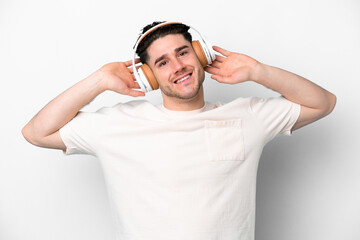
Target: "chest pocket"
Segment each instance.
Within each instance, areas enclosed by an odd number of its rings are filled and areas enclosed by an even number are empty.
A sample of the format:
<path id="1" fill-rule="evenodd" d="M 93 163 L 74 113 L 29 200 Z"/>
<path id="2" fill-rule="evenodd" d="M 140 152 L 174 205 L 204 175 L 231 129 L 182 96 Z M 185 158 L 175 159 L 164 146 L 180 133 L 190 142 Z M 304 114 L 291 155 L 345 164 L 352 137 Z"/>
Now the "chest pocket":
<path id="1" fill-rule="evenodd" d="M 211 161 L 243 161 L 245 158 L 244 142 L 242 128 L 241 119 L 233 119 L 229 120 L 219 121 L 205 120 L 205 140 L 207 147 L 208 156 Z"/>

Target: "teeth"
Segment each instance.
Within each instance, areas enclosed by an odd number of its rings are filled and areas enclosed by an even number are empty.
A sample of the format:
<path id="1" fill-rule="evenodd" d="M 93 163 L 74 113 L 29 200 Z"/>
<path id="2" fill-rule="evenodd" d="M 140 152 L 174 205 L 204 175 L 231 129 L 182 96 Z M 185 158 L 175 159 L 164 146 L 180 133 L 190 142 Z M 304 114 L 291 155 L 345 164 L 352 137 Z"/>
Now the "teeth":
<path id="1" fill-rule="evenodd" d="M 175 83 L 179 83 L 189 78 L 191 76 L 189 75 L 186 76 L 179 80 L 175 81 Z"/>

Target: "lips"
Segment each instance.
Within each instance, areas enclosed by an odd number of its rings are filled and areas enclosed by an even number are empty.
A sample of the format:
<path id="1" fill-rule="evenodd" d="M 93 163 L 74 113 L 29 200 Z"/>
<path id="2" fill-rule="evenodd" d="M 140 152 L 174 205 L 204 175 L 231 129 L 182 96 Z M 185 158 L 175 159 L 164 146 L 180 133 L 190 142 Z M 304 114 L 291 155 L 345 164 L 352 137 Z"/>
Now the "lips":
<path id="1" fill-rule="evenodd" d="M 189 74 L 183 75 L 175 80 L 173 83 L 178 84 L 185 81 L 191 77 L 192 73 L 187 73 Z"/>

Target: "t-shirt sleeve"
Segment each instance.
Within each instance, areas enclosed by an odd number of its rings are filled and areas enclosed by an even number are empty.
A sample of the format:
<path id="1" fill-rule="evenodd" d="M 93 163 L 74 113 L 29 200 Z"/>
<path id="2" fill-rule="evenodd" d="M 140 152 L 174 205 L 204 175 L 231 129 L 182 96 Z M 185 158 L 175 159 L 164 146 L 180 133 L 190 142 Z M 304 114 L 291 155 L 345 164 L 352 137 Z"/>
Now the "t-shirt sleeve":
<path id="1" fill-rule="evenodd" d="M 274 138 L 276 135 L 280 134 L 291 135 L 291 130 L 298 118 L 301 110 L 300 105 L 290 101 L 285 98 L 281 96 L 282 97 L 268 98 L 270 99 L 255 98 L 251 99 L 250 108 L 252 112 L 261 123 L 264 129 L 265 136 L 267 142 Z"/>
<path id="2" fill-rule="evenodd" d="M 93 113 L 79 112 L 74 118 L 59 130 L 62 139 L 66 147 L 64 154 L 68 155 L 73 154 L 86 154 L 95 155 L 94 149 L 91 145 L 92 132 L 93 125 L 91 120 Z"/>

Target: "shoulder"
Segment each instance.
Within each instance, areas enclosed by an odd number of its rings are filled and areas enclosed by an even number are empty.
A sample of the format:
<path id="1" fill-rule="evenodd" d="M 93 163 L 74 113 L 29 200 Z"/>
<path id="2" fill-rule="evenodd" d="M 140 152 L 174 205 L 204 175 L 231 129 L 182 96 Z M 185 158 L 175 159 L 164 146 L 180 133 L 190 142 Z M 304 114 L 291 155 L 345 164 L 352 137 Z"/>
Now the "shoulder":
<path id="1" fill-rule="evenodd" d="M 106 119 L 117 119 L 130 120 L 135 118 L 138 119 L 157 119 L 162 117 L 162 113 L 158 106 L 146 100 L 133 100 L 128 102 L 123 103 L 119 103 L 111 107 L 104 107 L 95 112 L 98 117 Z"/>
<path id="2" fill-rule="evenodd" d="M 145 100 L 134 100 L 127 102 L 123 103 L 119 103 L 113 106 L 109 107 L 103 107 L 96 111 L 98 113 L 103 114 L 107 114 L 115 111 L 127 110 L 139 108 L 146 106 L 154 106 L 149 101 Z"/>
<path id="3" fill-rule="evenodd" d="M 244 97 L 240 97 L 228 102 L 216 102 L 216 104 L 213 104 L 217 107 L 220 107 L 225 109 L 229 108 L 230 109 L 241 109 L 248 110 L 253 106 L 265 100 L 266 99 L 255 97 L 250 97 L 242 98 Z"/>
<path id="4" fill-rule="evenodd" d="M 106 115 L 117 114 L 133 112 L 140 112 L 146 109 L 152 109 L 156 108 L 156 106 L 146 100 L 133 100 L 123 103 L 119 103 L 113 106 L 109 106 L 103 107 L 92 113 L 86 112 L 81 112 L 81 114 L 89 115 Z"/>
<path id="5" fill-rule="evenodd" d="M 146 109 L 152 109 L 157 108 L 153 104 L 145 100 L 136 100 L 123 103 L 119 103 L 113 106 L 106 106 L 99 109 L 94 112 L 85 111 L 81 111 L 73 118 L 71 122 L 81 122 L 86 121 L 91 122 L 102 121 L 109 118 L 118 117 L 126 115 L 136 115 L 140 114 Z"/>
<path id="6" fill-rule="evenodd" d="M 238 98 L 230 102 L 221 105 L 218 107 L 224 111 L 232 111 L 239 112 L 243 114 L 249 114 L 257 118 L 259 117 L 262 118 L 271 119 L 271 116 L 276 116 L 284 114 L 297 114 L 299 108 L 298 104 L 292 102 L 288 100 L 282 96 L 267 98 L 256 97 Z"/>
<path id="7" fill-rule="evenodd" d="M 277 96 L 279 97 L 264 98 L 254 97 L 249 99 L 249 106 L 252 112 L 254 112 L 266 109 L 274 109 L 274 108 L 278 109 L 285 108 L 289 108 L 296 107 L 297 104 L 292 102 L 288 100 L 285 97 L 281 96 Z"/>

